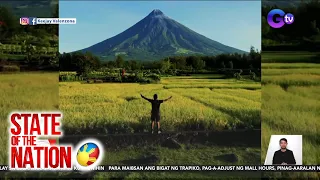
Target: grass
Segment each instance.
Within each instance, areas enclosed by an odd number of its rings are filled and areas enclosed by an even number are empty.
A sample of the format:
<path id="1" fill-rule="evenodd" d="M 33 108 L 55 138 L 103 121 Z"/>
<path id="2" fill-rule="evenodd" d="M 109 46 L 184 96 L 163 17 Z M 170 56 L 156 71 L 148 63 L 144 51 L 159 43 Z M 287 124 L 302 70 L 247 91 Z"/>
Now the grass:
<path id="1" fill-rule="evenodd" d="M 262 94 L 263 101 L 262 106 L 263 111 L 262 112 L 263 134 L 265 137 L 264 130 L 265 128 L 276 132 L 280 132 L 288 134 L 292 134 L 303 135 L 304 144 L 303 149 L 304 154 L 303 158 L 304 164 L 308 164 L 312 165 L 316 164 L 320 162 L 320 156 L 316 157 L 312 157 L 311 154 L 317 154 L 319 146 L 319 140 L 317 140 L 319 136 L 318 129 L 320 128 L 320 124 L 318 121 L 319 112 L 320 108 L 319 101 L 320 95 L 316 93 L 312 93 L 312 91 L 316 91 L 317 87 L 299 88 L 293 87 L 289 87 L 288 91 L 284 91 L 278 86 L 268 85 L 263 89 L 269 93 Z M 315 98 L 311 98 L 305 95 L 301 96 L 300 92 L 306 93 L 306 92 Z M 270 137 L 265 140 L 270 139 L 271 134 L 267 133 Z M 280 111 L 276 109 L 282 109 Z"/>
<path id="2" fill-rule="evenodd" d="M 160 147 L 152 147 L 130 148 L 124 149 L 117 151 L 108 151 L 103 163 L 101 164 L 118 165 L 127 165 L 126 160 L 138 159 L 145 156 L 154 155 L 159 158 L 157 165 L 214 165 L 234 165 L 255 164 L 259 163 L 260 153 L 260 148 L 227 147 L 205 147 L 207 146 L 199 147 L 191 146 L 187 148 L 185 147 L 179 150 L 172 150 Z M 241 178 L 250 177 L 260 177 L 260 173 L 252 173 L 248 172 L 232 173 L 228 172 L 224 173 L 218 172 L 185 172 L 181 173 L 173 172 L 111 172 L 109 173 L 97 173 L 95 178 L 100 179 L 110 179 L 117 178 L 128 179 L 132 178 L 151 179 L 168 179 L 172 178 L 179 179 L 189 178 L 204 179 L 212 179 L 212 177 L 220 178 L 225 177 Z M 230 163 L 217 159 L 217 156 L 225 154 L 226 153 L 233 153 L 237 155 L 239 161 L 235 163 Z"/>
<path id="3" fill-rule="evenodd" d="M 197 85 L 191 85 L 193 84 L 185 85 L 169 85 L 163 86 L 163 88 L 168 89 L 180 88 L 185 89 L 196 88 L 200 89 L 198 88 L 218 89 L 245 89 L 252 90 L 261 89 L 261 85 L 259 84 L 224 84 L 206 84 L 200 83 Z"/>
<path id="4" fill-rule="evenodd" d="M 271 135 L 275 134 L 298 135 L 303 135 L 303 165 L 314 165 L 320 163 L 320 155 L 319 150 L 320 146 L 319 135 L 319 131 L 320 125 L 319 118 L 320 107 L 319 102 L 320 96 L 319 92 L 320 78 L 320 68 L 319 64 L 309 63 L 314 56 L 312 53 L 303 53 L 299 54 L 298 52 L 290 54 L 286 53 L 273 53 L 275 54 L 267 53 L 263 55 L 263 59 L 268 59 L 268 62 L 275 62 L 273 63 L 262 63 L 262 102 L 261 113 L 262 130 L 261 161 L 264 162 L 266 155 Z M 287 177 L 296 178 L 319 177 L 319 174 L 315 173 L 290 173 Z M 273 178 L 277 174 L 272 174 Z M 304 59 L 308 57 L 311 59 Z M 293 63 L 294 61 L 300 63 Z"/>
<path id="5" fill-rule="evenodd" d="M 0 59 L 5 59 L 13 61 L 21 61 L 25 59 L 27 55 L 19 54 L 0 54 Z M 48 54 L 43 54 L 39 56 L 43 57 L 52 57 L 52 55 Z"/>
<path id="6" fill-rule="evenodd" d="M 119 84 L 115 83 L 101 84 L 83 84 L 74 82 L 62 83 L 58 83 L 58 73 L 23 73 L 19 74 L 0 74 L 1 97 L 0 104 L 1 108 L 0 113 L 0 117 L 2 122 L 1 131 L 2 152 L 0 155 L 0 160 L 2 164 L 7 164 L 7 140 L 8 136 L 7 131 L 8 126 L 7 121 L 7 115 L 13 110 L 53 110 L 57 109 L 59 105 L 64 114 L 64 120 L 68 128 L 74 126 L 81 128 L 83 124 L 90 126 L 92 122 L 98 122 L 104 125 L 110 123 L 124 124 L 132 122 L 138 123 L 141 119 L 147 121 L 149 126 L 149 119 L 150 105 L 139 97 L 139 93 L 143 93 L 150 98 L 155 92 L 159 94 L 160 98 L 165 98 L 172 95 L 173 99 L 164 104 L 162 108 L 164 127 L 167 122 L 168 130 L 171 124 L 175 128 L 183 125 L 207 121 L 213 125 L 207 128 L 224 128 L 224 125 L 234 123 L 237 117 L 239 121 L 243 120 L 241 114 L 237 115 L 237 110 L 232 114 L 223 111 L 222 108 L 233 107 L 240 111 L 244 109 L 243 104 L 247 103 L 248 109 L 252 109 L 256 112 L 245 111 L 242 113 L 255 116 L 260 107 L 260 90 L 253 91 L 242 89 L 222 89 L 212 90 L 203 88 L 199 89 L 195 88 L 185 89 L 164 89 L 162 84 L 151 84 L 147 85 L 133 84 Z M 257 164 L 260 160 L 260 149 L 247 147 L 219 147 L 202 145 L 186 145 L 182 144 L 182 149 L 177 150 L 173 150 L 161 147 L 131 147 L 115 151 L 105 151 L 106 155 L 103 164 L 123 164 L 123 160 L 137 158 L 152 154 L 159 158 L 158 165 L 190 164 L 194 165 L 207 164 L 223 165 L 234 164 Z M 181 178 L 186 176 L 196 178 L 212 178 L 212 176 L 220 177 L 230 176 L 236 179 L 248 177 L 259 177 L 260 173 L 200 173 L 188 172 L 184 173 L 164 172 L 159 173 L 145 172 L 140 173 L 135 172 L 131 173 L 98 173 L 95 177 L 98 179 L 102 178 L 107 179 L 114 177 L 137 178 Z M 233 153 L 237 155 L 239 161 L 235 163 L 229 163 L 216 157 L 227 153 Z M 60 177 L 68 174 L 66 173 L 56 173 L 50 175 L 53 177 Z M 33 176 L 40 177 L 47 177 L 46 173 L 34 173 Z M 14 176 L 21 177 L 22 173 L 15 173 L 10 175 L 10 177 Z M 186 97 L 186 91 L 195 99 Z M 175 81 L 175 78 L 170 78 L 167 83 Z M 58 87 L 60 92 L 60 106 L 59 104 Z M 234 101 L 225 104 L 221 101 Z M 189 78 L 184 78 L 185 82 L 189 81 Z M 28 176 L 24 172 L 22 176 Z M 212 98 L 205 100 L 210 96 Z"/>
<path id="7" fill-rule="evenodd" d="M 199 102 L 207 106 L 220 111 L 228 115 L 233 118 L 230 122 L 230 119 L 227 125 L 234 127 L 240 127 L 238 126 L 247 127 L 251 127 L 260 128 L 260 119 L 261 119 L 260 115 L 261 103 L 258 98 L 254 100 L 249 99 L 242 97 L 238 97 L 234 95 L 228 94 L 224 94 L 218 91 L 206 89 L 191 89 L 187 91 L 182 91 L 179 89 L 174 89 L 171 91 L 183 96 L 189 98 L 194 101 Z M 254 91 L 250 93 L 257 95 L 260 95 L 260 92 L 254 92 Z M 246 106 L 243 105 L 246 104 Z"/>
<path id="8" fill-rule="evenodd" d="M 283 87 L 294 86 L 313 86 L 320 85 L 320 75 L 299 74 L 287 74 L 285 75 L 281 75 L 263 76 L 262 79 L 262 84 L 275 84 L 279 85 Z"/>
<path id="9" fill-rule="evenodd" d="M 319 54 L 308 52 L 294 52 L 296 53 L 288 52 L 273 52 L 267 53 L 269 52 L 263 52 L 262 55 L 262 63 L 319 63 Z"/>
<path id="10" fill-rule="evenodd" d="M 0 120 L 1 124 L 0 129 L 0 141 L 1 143 L 0 164 L 7 164 L 8 154 L 7 146 L 8 138 L 8 121 L 7 117 L 11 111 L 16 110 L 29 110 L 33 111 L 40 110 L 54 110 L 58 109 L 59 104 L 58 99 L 58 73 L 22 73 L 18 74 L 0 74 Z"/>
<path id="11" fill-rule="evenodd" d="M 166 89 L 184 88 L 189 89 L 195 88 L 200 89 L 200 88 L 211 89 L 241 89 L 256 90 L 261 89 L 261 84 L 250 80 L 246 80 L 226 79 L 221 79 L 217 78 L 220 76 L 210 76 L 206 75 L 208 76 L 185 76 L 170 78 L 164 78 L 161 80 L 161 84 L 164 84 L 163 88 Z"/>
<path id="12" fill-rule="evenodd" d="M 23 60 L 26 56 L 27 55 L 15 54 L 0 54 L 0 58 L 9 59 L 14 60 L 18 60 L 16 61 L 20 60 Z"/>
<path id="13" fill-rule="evenodd" d="M 22 45 L 10 44 L 0 44 L 0 49 L 3 50 L 7 50 L 11 52 L 20 52 L 21 54 L 22 49 Z M 39 47 L 38 46 L 39 50 L 45 50 L 49 52 L 49 53 L 53 53 L 58 51 L 58 48 L 56 47 Z"/>
<path id="14" fill-rule="evenodd" d="M 300 70 L 308 68 L 314 69 L 315 68 L 320 68 L 320 64 L 312 63 L 262 63 L 261 68 L 262 66 L 263 71 L 266 71 L 268 69 L 284 69 L 282 70 L 289 69 L 300 69 Z"/>
<path id="15" fill-rule="evenodd" d="M 60 109 L 65 112 L 64 121 L 65 127 L 75 127 L 86 129 L 95 130 L 96 134 L 101 129 L 102 133 L 109 132 L 142 132 L 149 131 L 150 122 L 149 118 L 151 109 L 151 104 L 140 97 L 140 93 L 150 98 L 156 93 L 162 99 L 173 96 L 171 100 L 161 105 L 162 117 L 162 128 L 167 131 L 186 130 L 217 130 L 234 128 L 236 127 L 249 128 L 258 124 L 260 120 L 258 114 L 260 106 L 260 90 L 256 91 L 244 90 L 248 87 L 258 89 L 260 88 L 260 84 L 250 82 L 241 84 L 234 81 L 217 79 L 193 79 L 172 77 L 170 78 L 165 78 L 162 83 L 145 85 L 135 84 L 115 83 L 97 84 L 91 85 L 78 82 L 60 82 Z M 245 95 L 253 94 L 254 96 L 248 98 L 233 96 L 232 93 L 239 94 L 240 90 Z M 226 90 L 229 94 L 216 93 L 215 88 L 223 88 L 222 91 Z M 238 88 L 233 90 L 228 88 Z M 208 88 L 214 88 L 213 91 Z M 255 118 L 250 120 L 251 117 Z M 226 82 L 226 84 L 221 83 Z M 247 106 L 242 105 L 247 104 Z"/>
<path id="16" fill-rule="evenodd" d="M 315 75 L 320 76 L 320 70 L 319 72 L 320 66 L 317 68 L 305 68 L 285 69 L 264 69 L 262 72 L 262 76 L 266 76 L 281 75 L 302 75 Z"/>

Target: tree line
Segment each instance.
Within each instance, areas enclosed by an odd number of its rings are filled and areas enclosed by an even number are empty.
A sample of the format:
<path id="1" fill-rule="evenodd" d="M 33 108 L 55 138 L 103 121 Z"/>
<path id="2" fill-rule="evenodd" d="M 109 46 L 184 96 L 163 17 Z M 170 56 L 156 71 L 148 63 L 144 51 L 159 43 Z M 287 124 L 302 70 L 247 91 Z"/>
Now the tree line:
<path id="1" fill-rule="evenodd" d="M 83 73 L 104 68 L 123 68 L 127 70 L 145 70 L 147 69 L 152 70 L 157 69 L 161 71 L 161 72 L 165 72 L 171 69 L 178 70 L 184 70 L 192 72 L 207 71 L 211 71 L 219 69 L 255 69 L 257 70 L 261 68 L 261 53 L 253 47 L 251 47 L 250 52 L 246 54 L 222 54 L 214 56 L 198 56 L 194 55 L 188 56 L 174 56 L 163 59 L 159 61 L 147 61 L 125 60 L 125 58 L 121 56 L 117 56 L 114 61 L 101 62 L 98 57 L 89 52 L 85 53 L 78 52 L 70 53 L 66 53 L 60 54 L 59 59 L 59 65 L 61 71 L 76 71 L 80 73 Z"/>
<path id="2" fill-rule="evenodd" d="M 27 26 L 23 26 L 19 25 L 19 19 L 11 8 L 4 6 L 0 6 L 0 65 L 3 66 L 10 65 L 23 66 L 27 70 L 47 69 L 48 70 L 58 70 L 59 66 L 58 62 L 58 34 L 59 30 L 57 25 L 45 25 Z M 59 17 L 58 5 L 55 5 L 52 13 L 52 17 Z"/>
<path id="3" fill-rule="evenodd" d="M 286 7 L 281 7 L 281 8 L 276 5 L 270 6 L 262 6 L 262 51 L 269 50 L 274 51 L 274 50 L 309 51 L 319 51 L 320 47 L 320 0 L 312 0 L 310 1 L 301 1 L 298 6 Z M 289 25 L 284 25 L 282 28 L 274 29 L 270 27 L 266 19 L 267 15 L 273 9 L 282 9 L 286 13 L 290 13 L 294 15 L 294 23 Z"/>
<path id="4" fill-rule="evenodd" d="M 0 21 L 2 22 L 0 28 L 1 35 L 0 38 L 0 42 L 3 44 L 12 44 L 19 43 L 19 39 L 15 38 L 19 35 L 23 35 L 34 36 L 34 39 L 32 39 L 32 43 L 35 45 L 40 45 L 41 41 L 41 37 L 50 35 L 50 36 L 54 35 L 58 36 L 59 30 L 57 25 L 46 25 L 26 26 L 22 26 L 18 23 L 19 21 L 19 17 L 17 17 L 14 13 L 12 9 L 6 6 L 1 6 L 0 4 Z M 55 5 L 52 12 L 52 17 L 59 17 L 59 9 L 58 5 Z"/>

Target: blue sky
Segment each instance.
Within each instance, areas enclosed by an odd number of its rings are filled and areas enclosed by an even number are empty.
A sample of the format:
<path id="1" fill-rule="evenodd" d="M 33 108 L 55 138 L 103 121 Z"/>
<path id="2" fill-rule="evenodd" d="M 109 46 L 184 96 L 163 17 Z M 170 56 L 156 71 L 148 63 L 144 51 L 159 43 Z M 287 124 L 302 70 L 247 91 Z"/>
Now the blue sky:
<path id="1" fill-rule="evenodd" d="M 160 9 L 166 15 L 193 30 L 211 39 L 230 46 L 243 50 L 248 51 L 251 45 L 260 50 L 261 48 L 261 2 L 259 1 L 163 1 L 70 1 L 59 1 L 59 12 L 61 18 L 77 18 L 77 25 L 60 25 L 59 44 L 59 52 L 69 52 L 85 48 L 121 33 L 142 19 L 155 9 Z"/>

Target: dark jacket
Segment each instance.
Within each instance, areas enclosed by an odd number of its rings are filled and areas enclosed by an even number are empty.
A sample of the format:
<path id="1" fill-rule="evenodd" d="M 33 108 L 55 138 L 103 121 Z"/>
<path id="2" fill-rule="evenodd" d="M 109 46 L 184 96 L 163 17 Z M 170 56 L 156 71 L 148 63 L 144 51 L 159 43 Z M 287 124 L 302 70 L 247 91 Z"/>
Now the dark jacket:
<path id="1" fill-rule="evenodd" d="M 272 164 L 275 165 L 279 165 L 283 163 L 285 163 L 289 165 L 295 165 L 296 163 L 293 152 L 292 151 L 287 149 L 285 152 L 283 152 L 280 150 L 279 150 L 274 153 L 273 160 Z"/>

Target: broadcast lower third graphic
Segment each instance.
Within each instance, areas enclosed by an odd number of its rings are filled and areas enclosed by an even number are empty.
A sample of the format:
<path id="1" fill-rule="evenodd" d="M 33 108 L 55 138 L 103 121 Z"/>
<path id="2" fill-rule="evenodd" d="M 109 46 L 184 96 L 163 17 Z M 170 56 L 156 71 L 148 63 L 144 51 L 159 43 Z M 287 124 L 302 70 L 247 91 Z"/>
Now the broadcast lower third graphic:
<path id="1" fill-rule="evenodd" d="M 138 171 L 143 172 L 156 172 L 154 171 L 161 172 L 177 171 L 181 172 L 185 171 L 192 172 L 198 171 L 221 172 L 219 171 L 228 172 L 237 172 L 241 171 L 252 172 L 320 172 L 320 166 L 312 165 L 272 165 L 234 165 L 236 166 L 231 165 L 207 166 L 209 165 L 202 166 L 196 165 L 192 166 L 192 165 L 187 166 L 177 165 L 146 165 L 98 165 L 90 168 L 91 171 L 102 172 L 126 172 L 124 171 L 134 172 Z M 7 165 L 0 165 L 0 172 L 10 171 L 12 169 Z M 78 172 L 83 170 L 77 166 L 73 166 L 73 171 Z M 41 171 L 48 171 L 48 169 L 44 169 Z"/>
<path id="2" fill-rule="evenodd" d="M 46 18 L 28 17 L 21 17 L 20 20 L 20 24 L 23 25 L 32 25 L 49 24 L 76 24 L 76 18 Z"/>
<path id="3" fill-rule="evenodd" d="M 62 112 L 14 112 L 9 115 L 9 121 L 10 125 L 9 130 L 9 166 L 3 166 L 1 170 L 18 170 L 41 171 L 70 171 L 74 170 L 81 171 L 102 170 L 101 168 L 97 167 L 101 162 L 104 150 L 102 144 L 98 141 L 94 139 L 86 139 L 80 142 L 74 149 L 72 144 L 58 144 L 56 140 L 64 135 L 61 129 Z M 44 137 L 51 137 L 49 138 L 42 138 Z"/>

